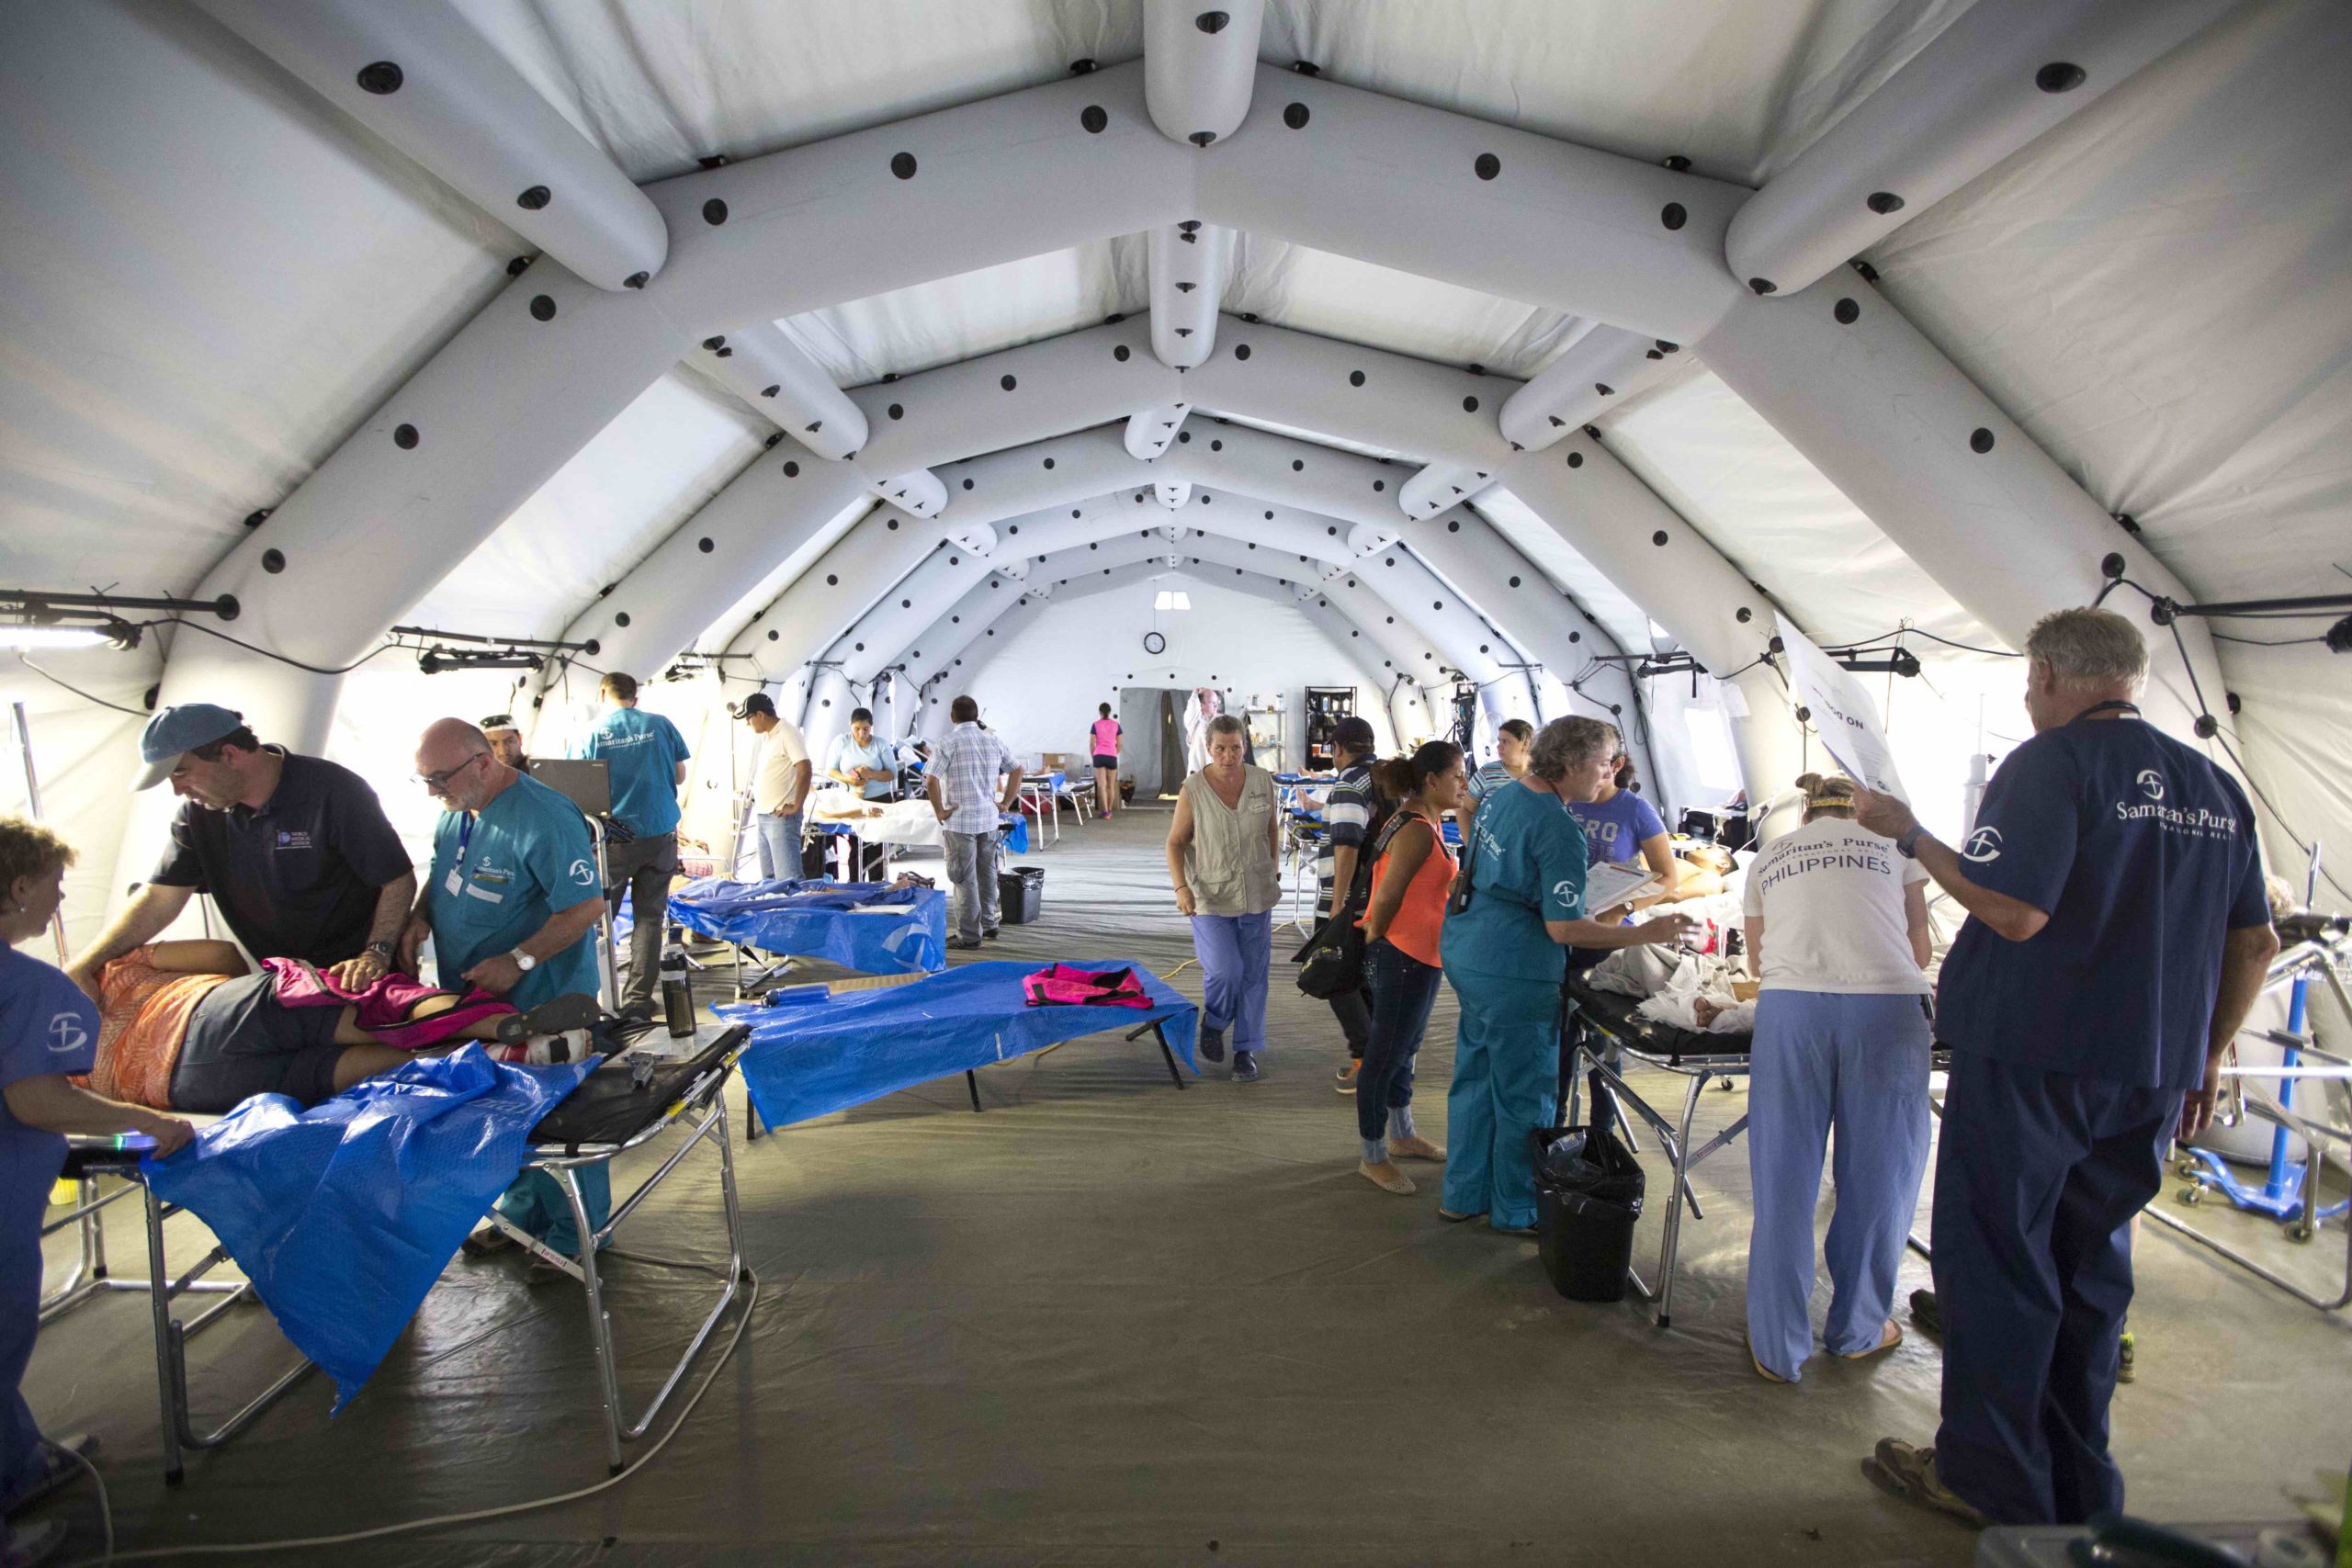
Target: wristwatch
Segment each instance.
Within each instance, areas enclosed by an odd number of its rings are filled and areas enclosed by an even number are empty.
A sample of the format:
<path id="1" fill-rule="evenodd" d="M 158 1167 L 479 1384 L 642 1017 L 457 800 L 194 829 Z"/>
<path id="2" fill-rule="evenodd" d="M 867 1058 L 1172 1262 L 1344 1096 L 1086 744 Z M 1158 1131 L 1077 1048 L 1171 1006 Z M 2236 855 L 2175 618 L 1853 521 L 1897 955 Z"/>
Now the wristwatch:
<path id="1" fill-rule="evenodd" d="M 519 969 L 526 974 L 532 971 L 538 962 L 536 958 L 518 947 L 508 954 L 516 964 Z"/>
<path id="2" fill-rule="evenodd" d="M 363 950 L 363 953 L 378 956 L 388 964 L 394 958 L 396 952 L 395 944 L 388 941 L 376 941 L 368 943 Z"/>
<path id="3" fill-rule="evenodd" d="M 1907 859 L 1917 859 L 1917 843 L 1928 832 L 1923 825 L 1915 823 L 1913 827 L 1898 837 L 1894 841 L 1899 853 Z"/>

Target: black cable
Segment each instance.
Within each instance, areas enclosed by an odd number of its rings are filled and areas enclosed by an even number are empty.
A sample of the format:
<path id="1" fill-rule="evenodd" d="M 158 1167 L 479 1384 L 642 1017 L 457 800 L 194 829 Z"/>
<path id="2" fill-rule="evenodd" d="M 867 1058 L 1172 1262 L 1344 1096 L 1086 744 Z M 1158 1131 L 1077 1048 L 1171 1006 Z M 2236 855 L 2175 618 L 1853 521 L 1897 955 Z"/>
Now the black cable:
<path id="1" fill-rule="evenodd" d="M 145 710 L 132 708 L 97 697 L 76 687 L 51 673 L 20 652 L 17 656 L 19 662 L 48 682 L 89 703 L 143 720 L 150 716 Z"/>
<path id="2" fill-rule="evenodd" d="M 2210 632 L 2210 637 L 2216 641 L 2259 647 L 2278 648 L 2326 643 L 2328 639 L 2324 635 L 2307 637 L 2285 639 L 2256 639 L 2218 632 Z"/>
<path id="3" fill-rule="evenodd" d="M 399 639 L 390 639 L 352 663 L 340 667 L 324 667 L 310 664 L 219 630 L 211 626 L 178 616 L 165 616 L 140 623 L 141 628 L 168 624 L 188 628 L 281 663 L 320 675 L 340 675 L 356 669 L 384 653 L 401 646 Z"/>
<path id="4" fill-rule="evenodd" d="M 1917 636 L 1955 649 L 1994 657 L 2022 658 L 2024 654 L 2009 650 L 1990 649 L 1964 643 L 1914 626 L 1905 626 L 1856 641 L 1823 646 L 1826 653 L 1859 651 L 1874 645 L 1909 636 Z"/>

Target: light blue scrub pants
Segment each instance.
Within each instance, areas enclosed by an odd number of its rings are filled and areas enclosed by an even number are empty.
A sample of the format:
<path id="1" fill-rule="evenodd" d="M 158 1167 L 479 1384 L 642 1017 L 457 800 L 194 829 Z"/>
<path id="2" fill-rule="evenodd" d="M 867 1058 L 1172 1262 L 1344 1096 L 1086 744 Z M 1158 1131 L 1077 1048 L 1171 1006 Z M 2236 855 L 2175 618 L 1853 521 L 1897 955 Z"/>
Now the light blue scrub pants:
<path id="1" fill-rule="evenodd" d="M 1747 1135 L 1754 1212 L 1747 1288 L 1748 1337 L 1756 1359 L 1773 1374 L 1794 1382 L 1814 1345 L 1808 1308 L 1815 1280 L 1815 1224 L 1826 1145 L 1834 1128 L 1836 1204 L 1825 1247 L 1833 1290 L 1823 1337 L 1829 1351 L 1846 1356 L 1871 1350 L 1883 1337 L 1929 1147 L 1930 1027 L 1919 996 L 1843 994 L 1773 989 L 1759 996 L 1752 1047 Z"/>
<path id="2" fill-rule="evenodd" d="M 1196 952 L 1204 974 L 1204 1028 L 1228 1032 L 1228 1044 L 1234 1052 L 1261 1053 L 1265 1047 L 1265 1022 L 1270 980 L 1272 911 L 1251 915 L 1231 916 L 1196 915 L 1190 918 Z"/>
<path id="3" fill-rule="evenodd" d="M 1447 1100 L 1449 1153 L 1440 1201 L 1453 1214 L 1487 1213 L 1496 1230 L 1532 1227 L 1537 1216 L 1531 1133 L 1548 1124 L 1556 1105 L 1559 1064 L 1560 992 L 1557 983 L 1478 975 L 1448 965 L 1444 971 L 1459 999 L 1459 1016 L 1453 1072 Z"/>

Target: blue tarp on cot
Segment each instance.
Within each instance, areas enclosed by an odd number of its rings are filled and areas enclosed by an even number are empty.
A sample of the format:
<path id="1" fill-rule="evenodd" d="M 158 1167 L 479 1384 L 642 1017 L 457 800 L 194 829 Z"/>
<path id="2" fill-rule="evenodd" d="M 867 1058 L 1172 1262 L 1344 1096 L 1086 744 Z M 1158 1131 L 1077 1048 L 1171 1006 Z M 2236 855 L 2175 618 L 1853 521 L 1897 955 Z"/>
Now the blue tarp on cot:
<path id="1" fill-rule="evenodd" d="M 169 1158 L 142 1162 L 145 1179 L 159 1198 L 184 1206 L 202 1220 L 249 1279 L 289 1341 L 334 1379 L 339 1412 L 372 1373 L 467 1235 L 524 1167 L 531 1129 L 585 1078 L 593 1064 L 526 1067 L 495 1064 L 475 1044 L 444 1057 L 419 1058 L 305 1111 L 284 1095 L 250 1098 Z"/>
<path id="2" fill-rule="evenodd" d="M 752 1029 L 738 1067 L 762 1121 L 775 1128 L 885 1097 L 899 1090 L 1097 1032 L 1128 1030 L 1147 1021 L 1160 1021 L 1171 1049 L 1193 1069 L 1198 1008 L 1165 982 L 1127 960 L 1065 960 L 1079 968 L 1100 970 L 1133 967 L 1151 996 L 1152 1008 L 1026 1007 L 1021 981 L 1040 965 L 1019 961 L 967 964 L 914 983 L 889 988 L 845 992 L 802 1005 L 722 1004 L 716 1011 Z"/>
<path id="3" fill-rule="evenodd" d="M 704 877 L 673 892 L 669 901 L 670 919 L 701 934 L 771 953 L 826 960 L 863 974 L 933 973 L 944 967 L 946 895 L 937 889 L 914 886 L 895 889 L 881 884 L 793 879 L 741 883 Z M 898 912 L 853 912 L 858 906 L 892 906 Z"/>

